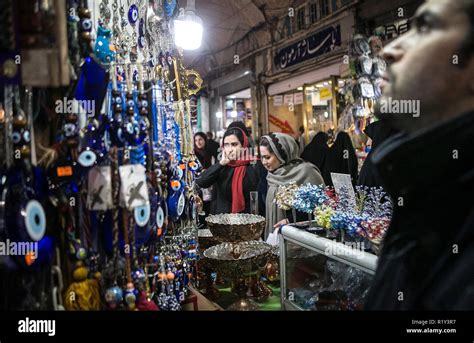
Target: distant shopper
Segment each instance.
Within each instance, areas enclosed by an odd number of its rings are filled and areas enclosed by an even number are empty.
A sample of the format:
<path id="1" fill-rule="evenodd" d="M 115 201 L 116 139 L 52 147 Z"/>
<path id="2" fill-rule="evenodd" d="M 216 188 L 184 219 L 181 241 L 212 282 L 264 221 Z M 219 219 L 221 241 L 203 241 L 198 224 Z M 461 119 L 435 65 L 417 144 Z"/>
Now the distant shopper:
<path id="1" fill-rule="evenodd" d="M 213 157 L 217 160 L 218 160 L 218 156 L 220 145 L 219 143 L 214 140 L 214 136 L 212 132 L 207 132 L 207 144 L 208 150 Z"/>
<path id="2" fill-rule="evenodd" d="M 194 136 L 194 151 L 196 156 L 204 169 L 206 169 L 210 167 L 213 163 L 213 157 L 209 150 L 208 145 L 207 136 L 202 132 L 197 132 Z"/>
<path id="3" fill-rule="evenodd" d="M 299 131 L 298 143 L 299 147 L 300 154 L 304 151 L 305 147 L 305 131 L 304 126 L 300 126 Z"/>
<path id="4" fill-rule="evenodd" d="M 207 143 L 207 136 L 202 132 L 197 132 L 194 136 L 194 150 L 195 154 L 201 165 L 204 171 L 210 167 L 215 162 L 214 158 L 208 150 Z M 202 188 L 199 194 L 203 202 L 203 210 L 206 217 L 209 215 L 212 198 L 212 188 Z"/>
<path id="5" fill-rule="evenodd" d="M 302 159 L 312 163 L 321 171 L 323 170 L 324 164 L 329 151 L 328 143 L 329 137 L 325 132 L 318 132 L 314 137 L 310 144 L 308 144 L 301 155 Z"/>
<path id="6" fill-rule="evenodd" d="M 383 185 L 382 180 L 376 171 L 372 161 L 372 157 L 375 152 L 381 144 L 392 136 L 399 132 L 399 131 L 392 127 L 384 120 L 379 120 L 367 126 L 364 132 L 372 141 L 371 145 L 371 149 L 365 160 L 363 165 L 361 169 L 358 181 L 358 185 L 361 185 L 369 187 L 382 187 Z"/>
<path id="7" fill-rule="evenodd" d="M 323 172 L 323 176 L 324 180 L 327 185 L 333 186 L 331 177 L 331 173 L 349 174 L 354 185 L 356 184 L 358 176 L 358 160 L 350 137 L 346 132 L 342 131 L 337 134 L 334 144 L 330 148 L 324 163 Z"/>

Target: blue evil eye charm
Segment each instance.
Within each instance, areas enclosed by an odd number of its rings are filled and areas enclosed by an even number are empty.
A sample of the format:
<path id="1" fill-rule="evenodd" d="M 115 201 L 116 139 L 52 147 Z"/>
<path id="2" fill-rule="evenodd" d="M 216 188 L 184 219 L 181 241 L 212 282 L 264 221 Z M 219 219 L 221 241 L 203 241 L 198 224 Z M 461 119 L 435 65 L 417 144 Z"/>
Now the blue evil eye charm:
<path id="1" fill-rule="evenodd" d="M 164 9 L 166 16 L 171 17 L 173 14 L 175 10 L 177 2 L 175 1 L 177 0 L 165 0 L 164 3 Z"/>
<path id="2" fill-rule="evenodd" d="M 196 161 L 190 161 L 188 165 L 189 165 L 190 170 L 194 172 L 198 170 L 200 166 L 199 165 Z"/>
<path id="3" fill-rule="evenodd" d="M 174 218 L 179 218 L 182 214 L 184 210 L 185 204 L 185 199 L 184 192 L 180 191 L 178 192 L 174 192 L 168 199 L 168 208 L 170 216 Z"/>
<path id="4" fill-rule="evenodd" d="M 172 180 L 170 183 L 171 189 L 176 192 L 180 190 L 182 186 L 182 185 L 181 181 L 176 180 Z"/>
<path id="5" fill-rule="evenodd" d="M 134 209 L 134 218 L 137 225 L 141 227 L 144 227 L 148 222 L 149 221 L 151 212 L 149 203 L 148 205 L 141 206 Z"/>
<path id="6" fill-rule="evenodd" d="M 44 210 L 42 206 L 38 201 L 34 200 L 30 200 L 27 204 L 25 214 L 26 212 L 25 219 L 26 231 L 32 240 L 37 241 L 41 240 L 45 234 L 46 228 L 46 218 Z"/>
<path id="7" fill-rule="evenodd" d="M 127 133 L 132 134 L 134 133 L 134 128 L 133 123 L 130 122 L 126 124 L 126 129 Z"/>
<path id="8" fill-rule="evenodd" d="M 92 20 L 90 19 L 83 19 L 81 23 L 81 27 L 83 31 L 91 31 L 92 29 Z"/>
<path id="9" fill-rule="evenodd" d="M 12 136 L 12 140 L 13 144 L 17 144 L 20 143 L 21 139 L 21 133 L 17 132 L 13 132 L 11 138 Z"/>
<path id="10" fill-rule="evenodd" d="M 146 40 L 144 35 L 140 35 L 138 39 L 138 45 L 141 49 L 142 48 L 146 45 Z"/>
<path id="11" fill-rule="evenodd" d="M 128 19 L 130 24 L 133 25 L 137 22 L 139 14 L 138 11 L 138 7 L 134 4 L 130 6 L 128 13 Z"/>
<path id="12" fill-rule="evenodd" d="M 83 167 L 90 167 L 94 165 L 97 159 L 97 157 L 95 153 L 93 151 L 89 150 L 85 150 L 79 155 L 78 160 L 79 164 Z"/>
<path id="13" fill-rule="evenodd" d="M 163 228 L 165 220 L 165 214 L 163 209 L 162 206 L 159 206 L 156 213 L 156 225 L 159 229 Z"/>
<path id="14" fill-rule="evenodd" d="M 23 132 L 23 140 L 27 143 L 31 142 L 30 141 L 30 132 L 28 130 L 25 130 L 24 134 Z"/>
<path id="15" fill-rule="evenodd" d="M 75 135 L 76 131 L 76 125 L 71 123 L 67 123 L 69 124 L 65 124 L 63 128 L 64 134 L 66 137 L 70 137 Z"/>
<path id="16" fill-rule="evenodd" d="M 184 173 L 183 169 L 179 166 L 175 168 L 174 176 L 179 180 L 183 179 Z"/>

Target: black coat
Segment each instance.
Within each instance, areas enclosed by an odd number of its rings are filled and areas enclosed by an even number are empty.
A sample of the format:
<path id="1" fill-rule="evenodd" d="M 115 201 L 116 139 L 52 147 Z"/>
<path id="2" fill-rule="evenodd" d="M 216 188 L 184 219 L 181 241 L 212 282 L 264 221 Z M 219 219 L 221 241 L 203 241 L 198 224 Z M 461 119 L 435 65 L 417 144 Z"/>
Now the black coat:
<path id="1" fill-rule="evenodd" d="M 206 142 L 206 148 L 211 155 L 212 156 L 217 160 L 218 160 L 218 155 L 220 147 L 220 146 L 217 142 L 212 139 L 208 139 Z"/>
<path id="2" fill-rule="evenodd" d="M 358 185 L 363 185 L 369 187 L 382 187 L 382 181 L 376 172 L 372 160 L 372 156 L 381 144 L 392 136 L 398 133 L 398 131 L 382 120 L 380 120 L 367 126 L 365 131 L 366 135 L 372 139 L 372 143 L 371 150 L 366 159 L 360 171 L 358 182 L 357 181 Z"/>
<path id="3" fill-rule="evenodd" d="M 474 112 L 410 137 L 398 134 L 382 145 L 373 155 L 373 161 L 386 189 L 395 201 L 395 208 L 391 226 L 387 232 L 373 283 L 366 305 L 366 309 L 373 310 L 474 310 Z"/>
<path id="4" fill-rule="evenodd" d="M 234 170 L 234 168 L 227 166 L 223 166 L 218 162 L 202 173 L 200 177 L 196 181 L 199 187 L 206 188 L 213 186 L 213 196 L 210 213 L 212 214 L 231 213 L 232 211 L 232 181 Z M 244 194 L 246 207 L 243 213 L 250 213 L 250 191 L 258 191 L 259 179 L 259 173 L 255 165 L 249 164 L 243 181 L 243 192 Z"/>
<path id="5" fill-rule="evenodd" d="M 329 147 L 327 144 L 329 138 L 327 134 L 323 132 L 317 133 L 308 146 L 306 146 L 302 154 L 301 153 L 301 158 L 315 165 L 320 171 L 324 170 L 324 165 L 327 155 L 329 151 Z"/>
<path id="6" fill-rule="evenodd" d="M 358 176 L 358 159 L 351 141 L 350 136 L 345 132 L 343 131 L 338 133 L 336 140 L 329 150 L 324 163 L 322 175 L 326 185 L 333 186 L 331 175 L 331 173 L 349 174 L 354 185 L 356 184 Z"/>

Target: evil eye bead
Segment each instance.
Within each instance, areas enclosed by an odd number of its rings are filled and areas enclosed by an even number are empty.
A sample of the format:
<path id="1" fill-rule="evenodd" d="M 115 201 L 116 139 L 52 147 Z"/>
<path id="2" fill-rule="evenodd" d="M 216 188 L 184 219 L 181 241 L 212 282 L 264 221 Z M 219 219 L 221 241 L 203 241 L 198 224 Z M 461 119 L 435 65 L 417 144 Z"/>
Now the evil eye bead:
<path id="1" fill-rule="evenodd" d="M 23 134 L 23 138 L 26 143 L 29 143 L 30 141 L 30 133 L 27 129 Z"/>
<path id="2" fill-rule="evenodd" d="M 95 153 L 94 152 L 90 150 L 85 150 L 87 151 L 84 151 L 79 155 L 78 160 L 79 164 L 84 167 L 89 167 L 93 166 L 96 161 L 97 157 Z"/>
<path id="3" fill-rule="evenodd" d="M 160 205 L 157 210 L 156 217 L 156 224 L 158 228 L 163 228 L 165 220 L 165 216 L 163 208 Z"/>
<path id="4" fill-rule="evenodd" d="M 143 227 L 147 224 L 150 218 L 150 206 L 148 203 L 147 205 L 141 206 L 134 209 L 134 217 L 135 221 L 138 226 Z"/>
<path id="5" fill-rule="evenodd" d="M 118 128 L 117 131 L 117 137 L 119 140 L 119 141 L 123 143 L 124 141 L 123 132 L 122 128 Z"/>
<path id="6" fill-rule="evenodd" d="M 148 101 L 146 100 L 142 100 L 141 103 L 141 107 L 148 107 Z"/>
<path id="7" fill-rule="evenodd" d="M 120 97 L 116 97 L 114 101 L 115 101 L 116 104 L 122 104 L 122 98 Z"/>
<path id="8" fill-rule="evenodd" d="M 26 208 L 25 224 L 27 232 L 31 239 L 35 241 L 40 241 L 43 237 L 45 233 L 46 227 L 46 218 L 44 210 L 42 206 L 38 201 L 34 200 L 30 200 L 27 205 Z"/>
<path id="9" fill-rule="evenodd" d="M 177 179 L 181 180 L 183 178 L 184 174 L 183 170 L 179 167 L 178 166 L 175 170 L 175 174 Z"/>
<path id="10" fill-rule="evenodd" d="M 141 47 L 139 48 L 143 48 L 145 46 L 146 42 L 145 38 L 144 36 L 140 36 L 138 39 L 138 45 Z"/>
<path id="11" fill-rule="evenodd" d="M 178 200 L 177 212 L 178 216 L 181 216 L 183 214 L 185 207 L 185 198 L 184 193 L 181 193 Z"/>
<path id="12" fill-rule="evenodd" d="M 12 135 L 12 141 L 15 145 L 16 144 L 20 143 L 21 139 L 21 134 L 18 132 L 13 132 Z"/>
<path id="13" fill-rule="evenodd" d="M 133 25 L 137 22 L 139 14 L 138 11 L 138 7 L 134 4 L 132 5 L 131 5 L 129 9 L 128 16 L 129 23 Z"/>
<path id="14" fill-rule="evenodd" d="M 66 137 L 69 137 L 74 135 L 76 131 L 76 125 L 74 124 L 69 123 L 64 125 L 64 133 Z"/>
<path id="15" fill-rule="evenodd" d="M 134 101 L 132 100 L 128 100 L 127 102 L 127 106 L 130 107 L 134 107 Z"/>
<path id="16" fill-rule="evenodd" d="M 170 184 L 173 191 L 177 191 L 180 190 L 181 186 L 181 182 L 176 180 L 172 180 Z"/>
<path id="17" fill-rule="evenodd" d="M 189 162 L 189 168 L 193 171 L 197 171 L 199 168 L 199 164 L 193 161 Z"/>
<path id="18" fill-rule="evenodd" d="M 84 19 L 82 22 L 82 29 L 85 31 L 90 31 L 92 28 L 92 20 L 90 19 Z"/>
<path id="19" fill-rule="evenodd" d="M 126 128 L 126 129 L 129 134 L 133 134 L 134 132 L 134 128 L 132 123 L 127 123 Z"/>

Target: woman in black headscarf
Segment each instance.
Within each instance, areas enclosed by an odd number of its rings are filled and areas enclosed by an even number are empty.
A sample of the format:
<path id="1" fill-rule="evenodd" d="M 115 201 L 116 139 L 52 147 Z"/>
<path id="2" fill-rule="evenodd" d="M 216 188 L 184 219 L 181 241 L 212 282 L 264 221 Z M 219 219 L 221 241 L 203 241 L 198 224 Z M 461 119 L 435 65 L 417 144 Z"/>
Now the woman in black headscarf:
<path id="1" fill-rule="evenodd" d="M 312 140 L 310 144 L 306 146 L 306 147 L 301 155 L 301 158 L 311 163 L 317 167 L 321 172 L 323 169 L 325 160 L 329 151 L 329 147 L 327 143 L 329 139 L 328 133 L 323 132 L 318 132 Z"/>
<path id="2" fill-rule="evenodd" d="M 350 174 L 353 185 L 356 185 L 358 174 L 358 160 L 349 135 L 346 132 L 342 131 L 337 134 L 336 140 L 331 148 L 330 148 L 323 167 L 323 177 L 326 184 L 327 185 L 333 186 L 331 177 L 331 173 Z"/>
<path id="3" fill-rule="evenodd" d="M 392 136 L 398 133 L 398 131 L 392 127 L 383 120 L 380 120 L 367 126 L 364 132 L 372 140 L 371 149 L 361 169 L 360 174 L 358 181 L 358 185 L 363 185 L 369 187 L 382 187 L 382 182 L 380 178 L 376 172 L 372 163 L 371 158 L 376 148 L 380 145 L 386 140 Z"/>

